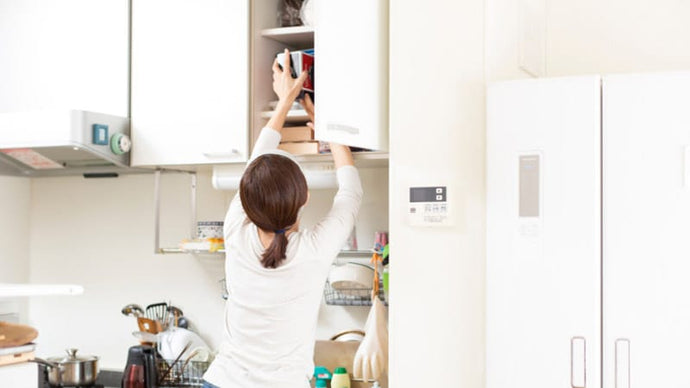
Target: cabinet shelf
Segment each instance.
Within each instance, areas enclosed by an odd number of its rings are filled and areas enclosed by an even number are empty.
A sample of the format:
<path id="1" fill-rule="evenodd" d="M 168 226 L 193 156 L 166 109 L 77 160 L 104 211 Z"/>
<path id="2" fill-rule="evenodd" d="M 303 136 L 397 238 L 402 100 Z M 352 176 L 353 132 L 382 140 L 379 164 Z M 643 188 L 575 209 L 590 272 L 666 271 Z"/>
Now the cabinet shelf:
<path id="1" fill-rule="evenodd" d="M 292 27 L 286 27 L 266 29 L 261 31 L 261 36 L 295 47 L 309 47 L 313 46 L 314 38 L 314 31 L 313 27 L 305 26 L 296 26 Z"/>
<path id="2" fill-rule="evenodd" d="M 159 253 L 166 254 L 193 254 L 216 255 L 225 255 L 225 250 L 223 249 L 216 251 L 212 252 L 207 250 L 186 249 L 176 248 L 160 248 Z"/>
<path id="3" fill-rule="evenodd" d="M 289 111 L 286 117 L 285 121 L 290 123 L 299 122 L 306 122 L 311 120 L 304 109 L 294 109 Z M 261 118 L 266 119 L 270 119 L 274 115 L 274 111 L 261 111 Z"/>
<path id="4" fill-rule="evenodd" d="M 343 258 L 364 258 L 364 257 L 368 258 L 372 256 L 374 252 L 373 250 L 342 250 L 338 255 L 338 257 Z"/>

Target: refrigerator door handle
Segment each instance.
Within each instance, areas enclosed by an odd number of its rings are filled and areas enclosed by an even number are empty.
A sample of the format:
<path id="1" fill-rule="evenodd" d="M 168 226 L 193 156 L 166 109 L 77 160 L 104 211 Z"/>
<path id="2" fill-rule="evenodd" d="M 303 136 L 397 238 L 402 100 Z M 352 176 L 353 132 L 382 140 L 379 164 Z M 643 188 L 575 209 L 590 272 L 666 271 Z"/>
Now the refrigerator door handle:
<path id="1" fill-rule="evenodd" d="M 570 345 L 571 349 L 571 388 L 586 388 L 586 338 L 579 336 L 571 337 Z"/>
<path id="2" fill-rule="evenodd" d="M 630 388 L 630 340 L 625 338 L 619 338 L 615 340 L 615 388 Z"/>

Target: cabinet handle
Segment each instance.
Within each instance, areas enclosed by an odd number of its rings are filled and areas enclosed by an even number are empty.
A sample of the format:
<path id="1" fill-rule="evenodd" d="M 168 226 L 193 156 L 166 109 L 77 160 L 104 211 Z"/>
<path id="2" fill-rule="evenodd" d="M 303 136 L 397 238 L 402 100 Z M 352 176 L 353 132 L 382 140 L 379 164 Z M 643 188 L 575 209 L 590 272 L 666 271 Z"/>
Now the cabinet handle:
<path id="1" fill-rule="evenodd" d="M 685 170 L 683 182 L 683 187 L 687 188 L 685 189 L 690 189 L 690 145 L 686 146 L 685 147 L 685 156 L 684 154 L 685 163 L 684 170 Z"/>
<path id="2" fill-rule="evenodd" d="M 619 338 L 615 340 L 615 388 L 630 388 L 630 340 L 625 338 Z"/>
<path id="3" fill-rule="evenodd" d="M 570 383 L 572 388 L 586 388 L 586 338 L 579 336 L 572 337 L 570 342 L 571 352 L 571 379 Z"/>
<path id="4" fill-rule="evenodd" d="M 242 154 L 239 150 L 235 149 L 231 149 L 230 151 L 208 152 L 205 152 L 202 154 L 208 158 L 216 159 L 225 158 L 231 158 L 241 156 Z"/>

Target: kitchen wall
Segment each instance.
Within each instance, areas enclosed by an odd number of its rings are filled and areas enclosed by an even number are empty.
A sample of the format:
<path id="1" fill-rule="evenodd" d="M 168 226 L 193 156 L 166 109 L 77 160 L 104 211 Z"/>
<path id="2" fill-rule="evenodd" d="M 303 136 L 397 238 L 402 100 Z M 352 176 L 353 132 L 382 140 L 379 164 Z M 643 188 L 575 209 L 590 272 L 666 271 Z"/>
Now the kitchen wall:
<path id="1" fill-rule="evenodd" d="M 391 386 L 445 386 L 482 387 L 484 383 L 485 213 L 484 190 L 485 83 L 533 76 L 520 67 L 521 24 L 525 5 L 533 7 L 533 21 L 541 26 L 527 34 L 544 46 L 541 69 L 546 77 L 591 73 L 634 72 L 690 69 L 690 26 L 686 21 L 690 11 L 690 3 L 676 0 L 650 1 L 494 0 L 432 1 L 420 6 L 415 3 L 391 2 L 391 107 L 391 230 L 393 251 L 391 269 L 392 303 L 390 313 L 390 354 Z M 409 226 L 405 217 L 408 186 L 420 184 L 450 185 L 456 223 L 452 227 L 430 229 Z"/>
<path id="2" fill-rule="evenodd" d="M 534 21 L 545 26 L 545 16 L 546 0 L 485 0 L 485 25 L 484 29 L 485 57 L 485 76 L 487 84 L 498 81 L 533 77 L 520 66 L 520 56 L 521 52 L 520 33 L 523 26 L 520 16 L 528 6 L 535 10 L 535 17 L 543 17 Z M 545 30 L 541 36 L 533 36 L 545 46 Z"/>
<path id="3" fill-rule="evenodd" d="M 690 14 L 690 2 L 675 0 L 640 0 L 636 1 L 616 0 L 601 1 L 597 0 L 548 0 L 547 15 L 547 72 L 549 76 L 556 76 L 590 73 L 635 72 L 661 71 L 690 69 L 690 25 L 687 21 Z"/>
<path id="4" fill-rule="evenodd" d="M 129 175 L 114 179 L 85 179 L 78 177 L 33 179 L 30 215 L 31 231 L 30 281 L 38 283 L 76 283 L 86 287 L 83 296 L 65 297 L 33 297 L 30 302 L 29 323 L 40 331 L 37 353 L 45 356 L 60 355 L 66 347 L 77 347 L 84 353 L 100 355 L 103 368 L 123 368 L 126 360 L 127 348 L 136 343 L 130 332 L 137 330 L 135 319 L 122 316 L 120 309 L 128 303 L 148 304 L 168 300 L 181 308 L 201 335 L 215 348 L 221 339 L 223 303 L 219 281 L 225 275 L 222 256 L 154 255 L 154 216 L 153 199 L 154 181 L 152 175 Z M 161 236 L 162 246 L 175 247 L 179 240 L 189 235 L 189 175 L 172 173 L 162 176 Z M 371 247 L 375 230 L 386 230 L 388 221 L 387 196 L 387 170 L 361 170 L 366 192 L 357 228 L 361 248 Z M 361 307 L 324 306 L 320 312 L 317 337 L 324 340 L 343 329 L 362 328 L 369 309 Z M 228 203 L 234 192 L 215 191 L 211 186 L 209 174 L 200 174 L 198 188 L 199 220 L 222 220 Z M 303 217 L 303 226 L 312 224 L 329 209 L 334 190 L 313 190 Z"/>
<path id="5" fill-rule="evenodd" d="M 31 183 L 28 179 L 9 177 L 0 177 L 0 283 L 23 283 L 29 280 L 29 236 L 30 232 L 29 225 L 29 215 Z M 13 318 L 4 314 L 17 314 L 21 317 L 26 317 L 26 300 L 23 298 L 10 300 L 0 297 L 0 320 Z"/>
<path id="6" fill-rule="evenodd" d="M 480 388 L 484 383 L 484 275 L 485 271 L 484 138 L 484 28 L 485 2 L 481 0 L 464 1 L 430 0 L 425 3 L 390 1 L 390 177 L 391 235 L 390 300 L 390 387 L 454 386 Z M 447 185 L 454 225 L 446 227 L 412 227 L 407 220 L 409 186 Z"/>

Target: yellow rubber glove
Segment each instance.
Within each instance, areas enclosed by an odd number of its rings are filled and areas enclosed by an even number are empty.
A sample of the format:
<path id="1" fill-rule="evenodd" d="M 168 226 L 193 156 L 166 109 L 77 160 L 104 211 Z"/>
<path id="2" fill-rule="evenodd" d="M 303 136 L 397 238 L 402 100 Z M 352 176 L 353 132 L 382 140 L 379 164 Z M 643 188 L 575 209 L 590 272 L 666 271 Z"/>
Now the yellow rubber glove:
<path id="1" fill-rule="evenodd" d="M 378 297 L 374 297 L 371 309 L 364 327 L 365 335 L 355 355 L 353 365 L 353 378 L 368 381 L 377 380 L 386 370 L 388 359 L 388 338 L 387 321 L 385 307 Z"/>

